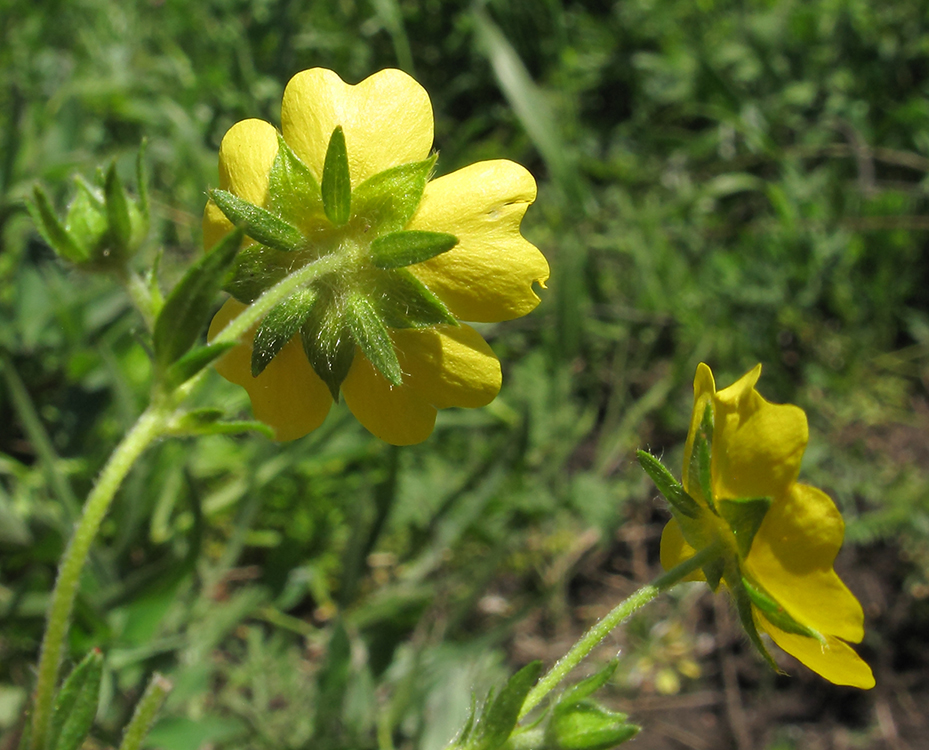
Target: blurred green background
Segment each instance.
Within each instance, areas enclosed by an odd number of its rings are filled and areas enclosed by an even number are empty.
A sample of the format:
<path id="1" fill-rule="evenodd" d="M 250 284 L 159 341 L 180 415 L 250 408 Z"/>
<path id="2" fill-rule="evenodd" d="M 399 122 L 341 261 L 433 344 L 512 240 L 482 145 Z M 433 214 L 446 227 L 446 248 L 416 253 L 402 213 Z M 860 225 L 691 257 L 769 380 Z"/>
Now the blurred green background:
<path id="1" fill-rule="evenodd" d="M 623 649 L 624 659 L 603 697 L 644 725 L 639 748 L 917 747 L 925 739 L 929 659 L 929 3 L 916 0 L 622 0 L 618 2 L 404 0 L 0 1 L 0 735 L 14 743 L 57 562 L 81 502 L 106 456 L 146 403 L 150 371 L 137 317 L 118 288 L 60 265 L 32 228 L 22 201 L 37 180 L 64 206 L 72 178 L 116 158 L 128 181 L 140 139 L 148 137 L 155 227 L 140 269 L 163 247 L 162 274 L 170 284 L 200 251 L 200 217 L 225 129 L 248 116 L 279 123 L 282 88 L 298 70 L 324 65 L 353 84 L 382 67 L 399 67 L 416 76 L 433 98 L 440 174 L 484 158 L 510 158 L 531 168 L 541 189 L 522 230 L 549 257 L 554 273 L 538 310 L 525 319 L 481 328 L 504 364 L 504 391 L 486 410 L 444 412 L 430 441 L 399 451 L 375 441 L 340 406 L 316 434 L 282 446 L 256 436 L 165 442 L 148 451 L 116 500 L 84 580 L 71 640 L 74 657 L 100 645 L 108 664 L 95 734 L 101 746 L 114 745 L 149 674 L 160 669 L 176 683 L 151 745 L 168 748 L 441 748 L 461 725 L 472 697 L 535 657 L 552 663 L 591 622 L 657 572 L 657 539 L 666 516 L 632 454 L 647 446 L 677 471 L 690 413 L 690 382 L 698 361 L 710 363 L 723 386 L 760 361 L 764 396 L 806 408 L 812 433 L 801 477 L 829 491 L 847 518 L 846 546 L 836 566 L 865 606 L 868 633 L 860 651 L 874 667 L 879 686 L 868 694 L 832 687 L 785 658 L 790 678 L 770 673 L 741 638 L 725 600 L 686 587 L 608 639 L 595 664 Z M 247 414 L 245 393 L 214 376 L 199 398 Z"/>

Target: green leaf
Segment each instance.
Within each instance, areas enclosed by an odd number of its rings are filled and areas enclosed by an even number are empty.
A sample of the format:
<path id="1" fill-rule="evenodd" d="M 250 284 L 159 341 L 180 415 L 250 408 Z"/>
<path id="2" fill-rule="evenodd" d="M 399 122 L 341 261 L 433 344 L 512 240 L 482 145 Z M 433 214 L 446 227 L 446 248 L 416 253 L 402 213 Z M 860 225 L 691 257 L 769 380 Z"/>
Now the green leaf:
<path id="1" fill-rule="evenodd" d="M 459 322 L 450 312 L 442 301 L 434 294 L 418 279 L 406 269 L 395 269 L 383 273 L 379 273 L 373 283 L 377 310 L 385 325 L 391 328 L 421 328 L 444 324 L 458 326 Z"/>
<path id="2" fill-rule="evenodd" d="M 563 707 L 559 704 L 555 711 L 547 730 L 552 746 L 561 750 L 607 750 L 632 738 L 639 732 L 640 727 L 627 722 L 628 715 L 608 710 L 591 701 L 586 700 Z"/>
<path id="3" fill-rule="evenodd" d="M 618 659 L 613 659 L 602 669 L 590 677 L 567 689 L 558 701 L 555 710 L 557 712 L 586 699 L 608 682 L 614 673 L 618 665 Z"/>
<path id="4" fill-rule="evenodd" d="M 206 324 L 225 275 L 239 248 L 244 233 L 238 229 L 230 233 L 192 266 L 170 293 L 155 322 L 153 337 L 156 366 L 162 371 L 182 357 L 195 343 Z"/>
<path id="5" fill-rule="evenodd" d="M 246 235 L 263 245 L 284 252 L 290 252 L 301 248 L 306 243 L 303 235 L 297 228 L 270 212 L 227 191 L 216 189 L 210 192 L 210 196 L 214 202 L 233 224 L 244 231 Z"/>
<path id="6" fill-rule="evenodd" d="M 103 656 L 99 649 L 92 649 L 71 672 L 56 697 L 47 744 L 48 750 L 77 750 L 89 733 L 97 711 L 103 666 Z"/>
<path id="7" fill-rule="evenodd" d="M 319 222 L 312 222 L 313 217 L 324 215 L 324 211 L 320 187 L 311 171 L 299 158 L 284 140 L 282 136 L 278 134 L 279 147 L 269 177 L 269 193 L 271 210 L 288 222 L 305 230 L 308 226 Z"/>
<path id="8" fill-rule="evenodd" d="M 341 226 L 348 222 L 351 215 L 352 192 L 348 159 L 344 134 L 341 126 L 337 126 L 332 134 L 328 145 L 324 163 L 321 186 L 321 194 L 325 213 L 334 226 Z"/>
<path id="9" fill-rule="evenodd" d="M 292 260 L 292 255 L 261 245 L 252 245 L 243 249 L 236 257 L 222 289 L 244 304 L 249 304 L 254 301 L 266 290 L 284 278 L 288 272 L 288 261 Z"/>
<path id="10" fill-rule="evenodd" d="M 76 194 L 69 207 L 66 219 L 66 225 L 67 231 L 78 245 L 87 249 L 89 254 L 99 246 L 106 237 L 109 227 L 109 222 L 104 202 L 92 187 L 82 177 L 75 177 Z"/>
<path id="11" fill-rule="evenodd" d="M 728 524 L 736 540 L 739 553 L 743 559 L 748 556 L 754 538 L 772 503 L 772 497 L 760 497 L 758 498 L 745 498 L 717 500 L 716 504 L 719 514 Z"/>
<path id="12" fill-rule="evenodd" d="M 333 298 L 334 293 L 330 290 L 322 290 L 300 330 L 304 351 L 313 369 L 328 387 L 334 401 L 338 402 L 341 384 L 347 375 L 353 360 L 355 351 L 355 340 L 346 322 L 339 313 L 339 307 Z"/>
<path id="13" fill-rule="evenodd" d="M 317 296 L 316 292 L 310 289 L 301 289 L 287 299 L 275 306 L 263 320 L 254 337 L 251 364 L 252 377 L 257 377 L 288 342 L 301 328 L 312 308 Z"/>
<path id="14" fill-rule="evenodd" d="M 169 390 L 173 390 L 194 376 L 228 351 L 236 346 L 236 342 L 227 342 L 219 344 L 211 344 L 194 348 L 185 354 L 170 366 L 164 378 L 165 387 Z"/>
<path id="15" fill-rule="evenodd" d="M 33 187 L 33 201 L 27 201 L 27 208 L 40 234 L 47 243 L 61 258 L 76 264 L 85 263 L 89 258 L 89 251 L 77 242 L 61 223 L 56 215 L 46 194 L 39 185 Z"/>
<path id="16" fill-rule="evenodd" d="M 370 249 L 373 264 L 379 268 L 385 269 L 400 268 L 425 261 L 450 250 L 458 244 L 458 238 L 453 235 L 445 233 L 411 230 L 395 232 L 378 237 L 371 244 Z"/>
<path id="17" fill-rule="evenodd" d="M 638 450 L 636 454 L 641 467 L 649 476 L 662 494 L 675 509 L 688 518 L 694 519 L 700 516 L 700 508 L 696 501 L 687 494 L 683 487 L 673 476 L 660 460 L 643 450 Z"/>
<path id="18" fill-rule="evenodd" d="M 383 376 L 395 387 L 402 384 L 402 373 L 395 349 L 384 322 L 375 306 L 365 294 L 351 291 L 346 297 L 346 320 L 354 338 L 368 359 Z"/>
<path id="19" fill-rule="evenodd" d="M 106 173 L 105 188 L 105 202 L 110 231 L 110 239 L 113 246 L 109 249 L 122 258 L 128 257 L 131 251 L 132 225 L 130 214 L 129 202 L 123 184 L 117 173 L 115 159 L 110 165 Z"/>
<path id="20" fill-rule="evenodd" d="M 262 422 L 246 420 L 223 421 L 223 417 L 227 414 L 224 410 L 215 408 L 203 408 L 190 411 L 178 419 L 172 427 L 172 433 L 178 435 L 190 435 L 240 434 L 246 432 L 259 432 L 270 439 L 274 439 L 274 433 L 272 428 Z"/>
<path id="21" fill-rule="evenodd" d="M 532 661 L 510 678 L 504 687 L 492 701 L 488 697 L 487 705 L 475 729 L 475 735 L 469 745 L 472 750 L 494 750 L 504 744 L 510 736 L 515 726 L 521 709 L 528 693 L 537 680 L 541 672 L 542 666 L 541 661 Z"/>
<path id="22" fill-rule="evenodd" d="M 779 604 L 766 592 L 743 576 L 742 585 L 751 602 L 771 624 L 786 632 L 812 638 L 824 644 L 826 639 L 816 630 L 798 622 Z"/>
<path id="23" fill-rule="evenodd" d="M 420 204 L 425 186 L 438 158 L 434 155 L 424 161 L 407 163 L 384 171 L 369 178 L 355 188 L 352 200 L 353 216 L 373 238 L 404 229 Z"/>

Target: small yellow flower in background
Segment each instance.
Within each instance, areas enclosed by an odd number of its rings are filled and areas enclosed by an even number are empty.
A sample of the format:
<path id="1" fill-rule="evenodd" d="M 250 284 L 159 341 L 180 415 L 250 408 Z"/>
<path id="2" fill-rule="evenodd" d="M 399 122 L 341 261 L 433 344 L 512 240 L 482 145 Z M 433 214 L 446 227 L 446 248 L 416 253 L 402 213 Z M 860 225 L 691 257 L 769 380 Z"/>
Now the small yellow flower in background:
<path id="1" fill-rule="evenodd" d="M 356 85 L 347 85 L 329 69 L 310 69 L 292 77 L 283 95 L 281 135 L 271 124 L 254 118 L 237 123 L 224 136 L 219 155 L 220 189 L 212 193 L 203 218 L 204 242 L 208 250 L 238 224 L 249 237 L 227 289 L 233 296 L 217 314 L 210 328 L 211 339 L 252 300 L 287 274 L 319 260 L 333 259 L 335 270 L 312 283 L 271 314 L 216 365 L 220 374 L 248 390 L 255 416 L 272 427 L 278 440 L 298 439 L 321 424 L 339 393 L 360 422 L 376 436 L 396 445 L 419 443 L 431 434 L 438 409 L 454 406 L 481 407 L 494 399 L 501 385 L 500 363 L 477 331 L 457 321 L 498 322 L 528 314 L 540 301 L 532 286 L 546 282 L 550 268 L 539 250 L 520 235 L 520 221 L 536 194 L 535 180 L 523 167 L 506 160 L 481 162 L 432 180 L 433 113 L 427 93 L 415 80 L 397 70 L 383 70 Z"/>
<path id="2" fill-rule="evenodd" d="M 679 503 L 661 538 L 661 562 L 669 570 L 711 543 L 720 543 L 724 551 L 716 566 L 705 566 L 694 578 L 706 578 L 714 590 L 722 579 L 733 594 L 748 635 L 763 650 L 756 631 L 766 632 L 778 646 L 833 683 L 868 689 L 876 684 L 870 668 L 846 642 L 859 643 L 863 636 L 863 608 L 832 568 L 844 537 L 844 521 L 832 500 L 822 490 L 796 482 L 808 438 L 806 414 L 797 406 L 769 404 L 754 388 L 762 370 L 760 364 L 731 386 L 717 393 L 712 373 L 705 364 L 699 364 L 694 383 L 694 411 L 685 449 L 683 489 L 696 506 Z"/>

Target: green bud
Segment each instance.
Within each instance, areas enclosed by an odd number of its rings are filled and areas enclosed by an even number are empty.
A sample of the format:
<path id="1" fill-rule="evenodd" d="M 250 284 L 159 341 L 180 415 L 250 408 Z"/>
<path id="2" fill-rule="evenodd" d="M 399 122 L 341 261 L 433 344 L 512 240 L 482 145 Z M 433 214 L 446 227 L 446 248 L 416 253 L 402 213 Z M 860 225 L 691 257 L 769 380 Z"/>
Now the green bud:
<path id="1" fill-rule="evenodd" d="M 341 126 L 337 126 L 331 136 L 324 162 L 321 187 L 321 193 L 325 214 L 336 228 L 346 224 L 351 216 L 351 207 L 352 195 L 349 165 L 344 134 Z"/>
<path id="2" fill-rule="evenodd" d="M 394 232 L 377 238 L 371 244 L 371 257 L 375 266 L 382 269 L 400 268 L 428 260 L 451 249 L 458 244 L 458 239 L 452 234 L 411 230 Z"/>
<path id="3" fill-rule="evenodd" d="M 279 251 L 288 252 L 300 249 L 305 243 L 304 237 L 298 229 L 274 214 L 227 191 L 217 189 L 210 192 L 211 198 L 233 225 L 243 230 L 245 234 L 263 245 Z"/>
<path id="4" fill-rule="evenodd" d="M 94 257 L 106 242 L 109 224 L 106 206 L 98 191 L 79 176 L 74 179 L 76 190 L 75 196 L 70 205 L 66 217 L 67 231 L 81 247 L 85 249 L 88 258 Z"/>
<path id="5" fill-rule="evenodd" d="M 754 538 L 772 503 L 772 498 L 768 497 L 746 498 L 717 500 L 717 508 L 720 515 L 728 524 L 735 537 L 740 556 L 744 559 L 749 554 Z"/>

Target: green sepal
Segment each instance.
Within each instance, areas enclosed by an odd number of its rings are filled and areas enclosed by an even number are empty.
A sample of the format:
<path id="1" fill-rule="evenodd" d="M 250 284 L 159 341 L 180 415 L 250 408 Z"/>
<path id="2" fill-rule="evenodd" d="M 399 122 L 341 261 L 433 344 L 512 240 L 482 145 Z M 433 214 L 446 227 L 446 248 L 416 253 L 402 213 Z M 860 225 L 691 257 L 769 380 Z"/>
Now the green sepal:
<path id="1" fill-rule="evenodd" d="M 317 296 L 316 292 L 310 289 L 302 289 L 274 307 L 265 317 L 254 336 L 251 363 L 251 372 L 253 377 L 257 377 L 288 342 L 299 331 L 310 312 Z"/>
<path id="2" fill-rule="evenodd" d="M 475 724 L 475 720 L 477 712 L 476 697 L 472 690 L 469 712 L 467 720 L 460 733 L 455 739 L 451 746 L 454 747 L 461 747 L 467 744 Z"/>
<path id="3" fill-rule="evenodd" d="M 286 221 L 305 230 L 314 223 L 322 223 L 311 221 L 315 217 L 324 217 L 324 211 L 320 187 L 315 177 L 309 168 L 293 151 L 280 134 L 278 134 L 278 150 L 269 175 L 269 193 L 271 210 Z"/>
<path id="4" fill-rule="evenodd" d="M 739 553 L 743 559 L 748 556 L 755 536 L 771 505 L 773 499 L 769 497 L 724 499 L 717 500 L 716 505 L 719 514 L 728 524 L 735 538 Z"/>
<path id="5" fill-rule="evenodd" d="M 371 244 L 370 249 L 372 262 L 377 267 L 383 269 L 401 268 L 428 260 L 450 250 L 458 244 L 458 238 L 451 234 L 416 230 L 396 231 L 376 238 Z"/>
<path id="6" fill-rule="evenodd" d="M 718 557 L 703 565 L 701 569 L 706 579 L 707 584 L 714 593 L 718 591 L 722 577 L 725 571 L 725 562 L 723 558 Z"/>
<path id="7" fill-rule="evenodd" d="M 286 262 L 294 257 L 286 253 L 261 245 L 249 245 L 236 256 L 222 289 L 244 304 L 251 304 L 266 290 L 283 279 L 288 273 Z"/>
<path id="8" fill-rule="evenodd" d="M 676 510 L 686 517 L 693 519 L 698 518 L 700 514 L 700 507 L 694 499 L 686 492 L 681 484 L 676 480 L 668 469 L 655 457 L 646 451 L 638 450 L 636 454 L 639 464 L 652 480 L 658 489 L 672 506 Z"/>
<path id="9" fill-rule="evenodd" d="M 331 290 L 322 290 L 301 328 L 301 338 L 305 354 L 313 369 L 328 387 L 334 401 L 338 403 L 341 384 L 347 375 L 355 354 L 355 340 L 345 321 L 339 313 L 339 305 L 334 304 Z"/>
<path id="10" fill-rule="evenodd" d="M 770 666 L 777 672 L 781 671 L 763 643 L 758 632 L 754 619 L 751 599 L 744 585 L 741 573 L 737 573 L 735 580 L 727 576 L 726 580 L 732 593 L 743 629 L 754 647 Z"/>
<path id="11" fill-rule="evenodd" d="M 143 234 L 147 234 L 150 221 L 150 203 L 148 189 L 149 175 L 146 158 L 147 152 L 148 142 L 147 138 L 142 137 L 136 160 L 136 190 L 138 198 L 138 205 L 139 211 L 143 224 Z"/>
<path id="12" fill-rule="evenodd" d="M 202 408 L 188 412 L 174 422 L 171 427 L 171 433 L 177 435 L 192 436 L 226 434 L 240 434 L 246 432 L 258 432 L 270 439 L 274 439 L 274 432 L 272 428 L 261 422 L 248 420 L 222 421 L 226 413 L 223 409 L 209 408 Z"/>
<path id="13" fill-rule="evenodd" d="M 29 212 L 41 236 L 59 257 L 76 264 L 82 264 L 89 260 L 89 251 L 78 243 L 61 223 L 56 215 L 46 194 L 40 186 L 35 185 L 33 189 L 33 200 L 26 203 Z"/>
<path id="14" fill-rule="evenodd" d="M 402 230 L 406 227 L 421 202 L 427 181 L 433 170 L 437 156 L 434 155 L 420 162 L 412 162 L 388 169 L 369 178 L 355 188 L 352 198 L 353 217 L 373 238 Z"/>
<path id="15" fill-rule="evenodd" d="M 586 699 L 608 682 L 615 672 L 619 663 L 618 659 L 613 659 L 602 669 L 593 675 L 567 689 L 560 698 L 555 709 L 557 711 L 582 701 Z"/>
<path id="16" fill-rule="evenodd" d="M 210 344 L 194 348 L 182 356 L 168 368 L 164 378 L 164 386 L 168 391 L 173 390 L 194 376 L 228 351 L 236 346 L 236 341 L 217 344 Z"/>
<path id="17" fill-rule="evenodd" d="M 321 183 L 321 194 L 324 210 L 327 217 L 337 227 L 347 223 L 351 215 L 352 193 L 349 165 L 345 140 L 342 126 L 337 126 L 331 135 L 325 158 Z"/>
<path id="18" fill-rule="evenodd" d="M 117 173 L 115 160 L 107 169 L 104 189 L 106 209 L 109 226 L 110 247 L 102 251 L 104 254 L 115 253 L 118 259 L 124 259 L 130 256 L 132 251 L 132 220 L 130 216 L 130 203 L 122 182 Z"/>
<path id="19" fill-rule="evenodd" d="M 50 750 L 78 750 L 91 729 L 98 708 L 101 678 L 103 669 L 103 656 L 101 651 L 95 648 L 89 652 L 73 670 L 63 684 L 56 697 L 46 747 Z"/>
<path id="20" fill-rule="evenodd" d="M 153 340 L 156 368 L 162 371 L 182 357 L 194 345 L 205 326 L 224 278 L 238 251 L 243 235 L 242 230 L 237 229 L 225 236 L 210 252 L 204 255 L 189 269 L 167 297 L 154 325 Z"/>
<path id="21" fill-rule="evenodd" d="M 541 661 L 533 661 L 514 674 L 495 697 L 488 696 L 484 709 L 467 744 L 468 750 L 494 750 L 502 746 L 509 738 L 515 728 L 520 711 L 530 690 L 537 680 L 542 670 Z"/>
<path id="22" fill-rule="evenodd" d="M 353 291 L 346 294 L 346 320 L 351 333 L 365 355 L 371 363 L 393 386 L 402 385 L 402 373 L 395 349 L 384 322 L 377 309 L 366 294 Z"/>
<path id="23" fill-rule="evenodd" d="M 564 705 L 560 704 L 555 708 L 552 718 L 546 730 L 548 742 L 545 746 L 564 750 L 608 750 L 634 737 L 640 730 L 639 726 L 628 723 L 626 714 L 611 711 L 589 700 Z"/>
<path id="24" fill-rule="evenodd" d="M 159 276 L 161 263 L 164 253 L 163 248 L 159 248 L 154 255 L 151 267 L 145 277 L 152 305 L 153 314 L 157 317 L 164 304 L 164 297 L 161 289 Z"/>
<path id="25" fill-rule="evenodd" d="M 211 198 L 233 225 L 243 230 L 247 236 L 270 248 L 284 252 L 289 252 L 302 248 L 305 243 L 304 237 L 298 229 L 274 214 L 225 190 L 215 189 L 209 192 Z"/>
<path id="26" fill-rule="evenodd" d="M 712 490 L 711 475 L 711 458 L 713 431 L 713 414 L 711 405 L 708 403 L 701 418 L 701 422 L 694 437 L 691 455 L 688 462 L 688 482 L 691 492 L 698 488 L 709 509 L 716 511 Z"/>
<path id="27" fill-rule="evenodd" d="M 798 622 L 779 604 L 766 592 L 743 576 L 742 585 L 751 602 L 771 624 L 783 631 L 815 639 L 825 645 L 825 638 L 816 630 Z"/>
<path id="28" fill-rule="evenodd" d="M 93 187 L 86 182 L 82 177 L 78 176 L 74 180 L 76 189 L 75 196 L 69 206 L 65 221 L 67 231 L 78 245 L 85 249 L 89 258 L 106 240 L 109 224 L 106 207 L 102 198 Z"/>
<path id="29" fill-rule="evenodd" d="M 374 281 L 376 306 L 378 311 L 386 326 L 392 328 L 419 328 L 443 325 L 459 326 L 459 322 L 451 313 L 442 301 L 417 278 L 406 269 L 400 268 L 379 273 Z"/>

